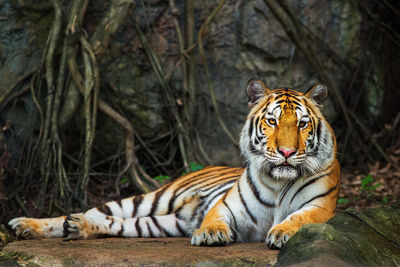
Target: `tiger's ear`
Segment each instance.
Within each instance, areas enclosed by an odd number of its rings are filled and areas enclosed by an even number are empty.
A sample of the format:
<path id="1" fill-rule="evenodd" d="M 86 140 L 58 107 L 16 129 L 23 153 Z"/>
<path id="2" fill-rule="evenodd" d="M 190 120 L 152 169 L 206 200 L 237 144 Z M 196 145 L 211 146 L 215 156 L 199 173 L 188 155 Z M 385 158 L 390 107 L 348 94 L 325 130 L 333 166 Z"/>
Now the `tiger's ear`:
<path id="1" fill-rule="evenodd" d="M 250 108 L 254 107 L 262 97 L 271 93 L 271 91 L 261 80 L 254 78 L 253 78 L 248 81 L 246 91 L 249 100 L 248 104 Z"/>
<path id="2" fill-rule="evenodd" d="M 312 100 L 320 109 L 323 105 L 323 103 L 326 98 L 328 94 L 327 86 L 325 84 L 318 82 L 309 89 L 307 91 L 305 94 L 305 96 Z"/>

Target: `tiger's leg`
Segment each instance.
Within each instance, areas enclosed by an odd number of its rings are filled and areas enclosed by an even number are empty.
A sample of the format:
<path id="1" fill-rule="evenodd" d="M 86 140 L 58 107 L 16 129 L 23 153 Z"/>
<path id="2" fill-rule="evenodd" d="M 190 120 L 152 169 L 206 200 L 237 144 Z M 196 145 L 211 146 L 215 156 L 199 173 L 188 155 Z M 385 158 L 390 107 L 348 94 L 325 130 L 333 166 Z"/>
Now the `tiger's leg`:
<path id="1" fill-rule="evenodd" d="M 12 219 L 9 223 L 11 227 L 15 232 L 16 236 L 20 238 L 31 239 L 49 238 L 58 237 L 64 237 L 64 231 L 63 224 L 65 220 L 66 216 L 60 216 L 62 217 L 40 219 L 21 217 Z"/>
<path id="2" fill-rule="evenodd" d="M 192 235 L 191 242 L 192 245 L 203 246 L 217 246 L 226 245 L 235 240 L 234 232 L 231 230 L 230 226 L 232 218 L 230 209 L 227 205 L 225 201 L 225 196 L 214 205 L 206 215 L 199 229 L 195 230 Z"/>
<path id="3" fill-rule="evenodd" d="M 174 214 L 159 216 L 153 216 L 134 218 L 124 218 L 112 216 L 106 216 L 102 218 L 96 218 L 81 214 L 68 216 L 65 221 L 65 229 L 68 239 L 86 239 L 95 237 L 101 235 L 105 235 L 125 237 L 170 237 L 187 236 L 189 233 L 186 221 L 180 219 Z"/>
<path id="4" fill-rule="evenodd" d="M 327 176 L 321 181 L 326 188 L 325 193 L 314 195 L 318 193 L 312 193 L 312 189 L 304 189 L 303 191 L 304 196 L 308 196 L 303 204 L 300 205 L 300 209 L 289 215 L 281 222 L 273 226 L 268 232 L 266 240 L 267 245 L 272 248 L 281 248 L 289 239 L 292 236 L 305 224 L 314 223 L 324 223 L 333 217 L 336 209 L 336 205 L 339 193 L 340 168 L 338 162 L 336 161 L 334 168 L 330 176 Z M 307 198 L 312 198 L 308 200 Z"/>
<path id="5" fill-rule="evenodd" d="M 328 211 L 323 208 L 319 207 L 311 207 L 304 209 L 300 210 L 290 215 L 281 223 L 276 225 L 271 228 L 267 235 L 266 242 L 268 247 L 273 248 L 281 248 L 289 239 L 292 236 L 305 224 L 312 223 L 323 223 L 327 221 L 332 218 L 334 214 L 332 210 Z"/>
<path id="6" fill-rule="evenodd" d="M 157 209 L 155 208 L 154 201 L 157 195 L 157 191 L 142 195 L 136 196 L 117 201 L 112 201 L 98 207 L 93 208 L 83 213 L 73 214 L 76 215 L 87 215 L 92 218 L 102 218 L 106 216 L 112 216 L 124 218 L 139 217 L 155 215 L 163 215 L 167 213 L 167 208 L 160 204 Z M 62 237 L 66 237 L 66 233 L 64 231 L 64 223 L 67 216 L 60 216 L 62 217 L 50 218 L 45 218 L 41 219 L 21 217 L 12 219 L 9 223 L 10 227 L 15 231 L 17 237 L 27 239 L 53 238 Z"/>

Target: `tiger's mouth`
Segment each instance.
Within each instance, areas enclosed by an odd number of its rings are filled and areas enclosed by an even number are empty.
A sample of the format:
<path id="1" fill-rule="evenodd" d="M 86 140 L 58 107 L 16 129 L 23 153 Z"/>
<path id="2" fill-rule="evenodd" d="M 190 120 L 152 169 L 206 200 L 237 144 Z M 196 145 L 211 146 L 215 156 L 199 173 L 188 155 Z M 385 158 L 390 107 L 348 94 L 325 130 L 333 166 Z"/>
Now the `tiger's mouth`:
<path id="1" fill-rule="evenodd" d="M 269 175 L 274 178 L 277 179 L 294 179 L 298 178 L 301 174 L 299 168 L 290 164 L 291 163 L 285 162 L 278 165 L 272 165 L 269 170 Z"/>

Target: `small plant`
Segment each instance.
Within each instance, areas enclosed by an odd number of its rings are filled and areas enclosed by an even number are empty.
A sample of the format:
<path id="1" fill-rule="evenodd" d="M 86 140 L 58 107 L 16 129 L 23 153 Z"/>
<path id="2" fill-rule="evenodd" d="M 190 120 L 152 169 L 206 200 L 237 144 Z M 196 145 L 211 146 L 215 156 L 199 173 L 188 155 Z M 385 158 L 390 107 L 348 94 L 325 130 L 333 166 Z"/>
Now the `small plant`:
<path id="1" fill-rule="evenodd" d="M 153 178 L 153 179 L 157 180 L 162 184 L 167 180 L 171 179 L 171 177 L 166 175 L 161 175 L 161 174 Z"/>
<path id="2" fill-rule="evenodd" d="M 182 172 L 181 175 L 185 175 L 191 172 L 197 171 L 203 169 L 204 167 L 205 166 L 200 163 L 196 164 L 198 163 L 191 162 L 190 161 L 189 166 L 190 171 L 188 172 Z"/>
<path id="3" fill-rule="evenodd" d="M 337 203 L 340 204 L 346 204 L 350 201 L 346 198 L 339 198 Z"/>
<path id="4" fill-rule="evenodd" d="M 373 185 L 374 181 L 374 180 L 371 174 L 369 174 L 361 180 L 361 186 L 360 190 L 363 191 L 373 192 L 375 190 L 382 185 L 381 183 L 377 183 Z"/>
<path id="5" fill-rule="evenodd" d="M 127 177 L 121 177 L 119 183 L 120 184 L 124 184 L 128 182 L 128 181 Z"/>
<path id="6" fill-rule="evenodd" d="M 203 169 L 204 167 L 204 165 L 203 165 L 199 163 L 199 164 L 191 162 L 189 163 L 189 167 L 191 171 L 192 172 Z"/>

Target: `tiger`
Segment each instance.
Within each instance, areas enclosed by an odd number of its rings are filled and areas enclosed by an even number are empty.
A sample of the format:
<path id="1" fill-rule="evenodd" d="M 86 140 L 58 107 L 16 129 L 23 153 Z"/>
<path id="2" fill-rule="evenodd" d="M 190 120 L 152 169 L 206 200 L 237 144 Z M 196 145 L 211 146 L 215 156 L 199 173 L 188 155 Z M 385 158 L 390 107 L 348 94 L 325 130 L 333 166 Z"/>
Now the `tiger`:
<path id="1" fill-rule="evenodd" d="M 250 111 L 240 135 L 240 148 L 244 161 L 242 167 L 211 166 L 182 176 L 152 192 L 106 203 L 83 212 L 59 217 L 41 219 L 21 217 L 12 219 L 9 223 L 18 238 L 43 238 L 64 237 L 68 239 L 86 239 L 107 236 L 130 237 L 174 237 L 191 236 L 191 246 L 221 246 L 236 242 L 266 242 L 267 248 L 280 249 L 304 224 L 315 223 L 324 223 L 334 216 L 338 197 L 340 178 L 340 168 L 337 158 L 336 139 L 333 130 L 321 113 L 321 109 L 328 93 L 326 85 L 318 82 L 304 93 L 290 88 L 269 89 L 261 80 L 254 78 L 248 81 L 246 89 Z"/>

